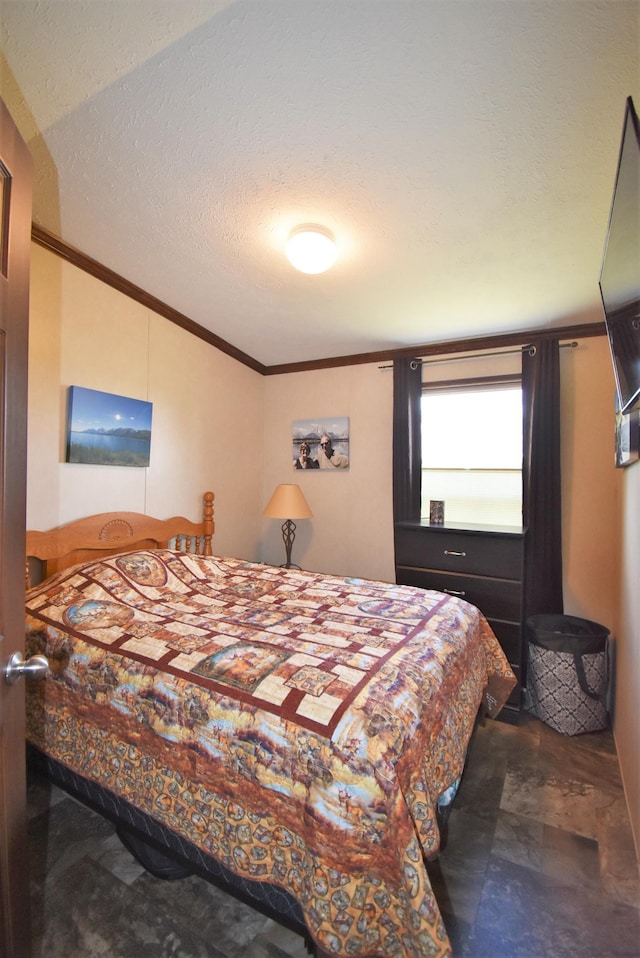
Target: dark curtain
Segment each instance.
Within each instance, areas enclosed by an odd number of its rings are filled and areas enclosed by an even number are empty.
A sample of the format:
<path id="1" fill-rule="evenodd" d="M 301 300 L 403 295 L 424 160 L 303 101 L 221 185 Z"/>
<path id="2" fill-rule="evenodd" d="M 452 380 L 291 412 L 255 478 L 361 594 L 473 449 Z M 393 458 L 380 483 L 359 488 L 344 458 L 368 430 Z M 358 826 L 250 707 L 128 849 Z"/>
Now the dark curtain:
<path id="1" fill-rule="evenodd" d="M 525 541 L 525 592 L 526 614 L 563 614 L 560 443 L 560 394 L 559 341 L 544 338 L 535 344 L 535 353 L 523 351 L 522 378 L 524 430 L 523 457 L 523 524 L 527 530 Z"/>
<path id="2" fill-rule="evenodd" d="M 410 519 L 418 520 L 420 516 L 421 476 L 421 406 L 422 372 L 420 360 L 415 359 L 395 359 L 393 363 L 393 385 L 394 393 L 393 416 L 393 506 L 394 522 Z"/>

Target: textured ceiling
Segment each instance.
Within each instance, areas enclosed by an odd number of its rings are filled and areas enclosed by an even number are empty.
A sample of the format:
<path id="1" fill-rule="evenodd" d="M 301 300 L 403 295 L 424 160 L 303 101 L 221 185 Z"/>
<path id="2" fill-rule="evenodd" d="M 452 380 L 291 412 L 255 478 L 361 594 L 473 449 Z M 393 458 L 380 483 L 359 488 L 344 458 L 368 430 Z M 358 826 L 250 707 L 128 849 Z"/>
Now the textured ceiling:
<path id="1" fill-rule="evenodd" d="M 36 157 L 34 221 L 265 365 L 327 358 L 482 335 L 601 321 L 598 280 L 627 95 L 640 104 L 640 3 L 621 0 L 415 0 L 227 0 L 52 0 L 1 0 L 2 93 Z M 317 221 L 335 232 L 341 255 L 331 271 L 315 277 L 295 272 L 283 255 L 283 242 L 294 225 Z"/>

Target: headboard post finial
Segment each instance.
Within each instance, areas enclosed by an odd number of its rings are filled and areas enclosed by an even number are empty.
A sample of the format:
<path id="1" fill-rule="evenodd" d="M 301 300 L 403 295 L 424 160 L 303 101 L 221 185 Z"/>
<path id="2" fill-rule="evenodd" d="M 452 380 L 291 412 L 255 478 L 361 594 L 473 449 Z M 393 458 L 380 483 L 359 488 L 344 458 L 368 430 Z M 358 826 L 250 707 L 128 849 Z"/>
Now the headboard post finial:
<path id="1" fill-rule="evenodd" d="M 203 554 L 210 557 L 213 553 L 212 548 L 212 539 L 215 527 L 213 515 L 214 513 L 214 494 L 208 490 L 203 497 L 203 531 L 204 545 Z"/>

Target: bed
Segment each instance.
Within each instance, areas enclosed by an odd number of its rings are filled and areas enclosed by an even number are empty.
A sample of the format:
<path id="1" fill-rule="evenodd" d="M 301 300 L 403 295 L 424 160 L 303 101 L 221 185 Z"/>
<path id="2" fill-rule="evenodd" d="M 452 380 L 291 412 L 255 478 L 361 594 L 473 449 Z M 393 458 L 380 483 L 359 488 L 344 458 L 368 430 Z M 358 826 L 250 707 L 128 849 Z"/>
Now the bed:
<path id="1" fill-rule="evenodd" d="M 440 849 L 448 809 L 461 775 L 478 711 L 496 716 L 516 681 L 482 613 L 457 597 L 405 586 L 278 568 L 213 554 L 213 495 L 206 492 L 201 523 L 180 518 L 159 521 L 134 513 L 105 513 L 46 532 L 27 532 L 27 555 L 44 579 L 27 591 L 27 652 L 47 654 L 52 673 L 28 688 L 27 735 L 31 758 L 58 784 L 114 820 L 125 843 L 154 874 L 174 878 L 195 870 L 309 937 L 318 954 L 359 958 L 443 958 L 451 954 L 448 939 L 430 884 L 426 864 Z"/>

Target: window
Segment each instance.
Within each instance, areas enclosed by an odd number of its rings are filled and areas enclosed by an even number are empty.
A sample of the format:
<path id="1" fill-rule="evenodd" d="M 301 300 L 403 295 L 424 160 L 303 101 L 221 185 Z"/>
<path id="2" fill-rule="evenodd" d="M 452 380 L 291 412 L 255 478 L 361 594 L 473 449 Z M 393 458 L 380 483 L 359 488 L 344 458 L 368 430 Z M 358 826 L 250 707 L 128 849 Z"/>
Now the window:
<path id="1" fill-rule="evenodd" d="M 519 377 L 508 377 L 517 381 L 467 381 L 424 385 L 421 403 L 422 423 L 422 464 L 421 517 L 428 519 L 431 500 L 445 500 L 445 523 L 522 526 L 522 392 Z"/>

